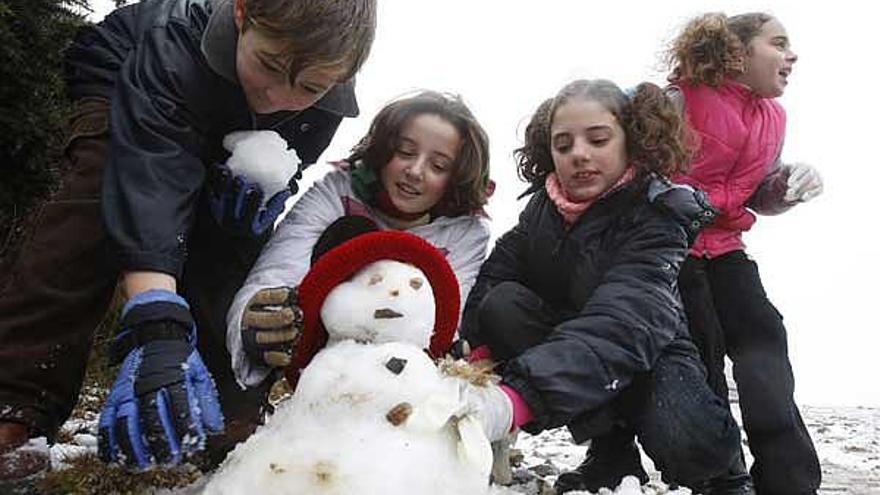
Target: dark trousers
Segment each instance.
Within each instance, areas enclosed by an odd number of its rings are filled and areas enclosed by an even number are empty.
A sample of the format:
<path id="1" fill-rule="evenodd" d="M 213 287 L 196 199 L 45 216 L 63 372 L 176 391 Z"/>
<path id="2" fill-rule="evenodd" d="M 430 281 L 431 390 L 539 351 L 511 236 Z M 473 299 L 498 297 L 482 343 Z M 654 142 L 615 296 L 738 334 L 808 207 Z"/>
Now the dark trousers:
<path id="1" fill-rule="evenodd" d="M 27 220 L 21 246 L 14 257 L 5 261 L 0 274 L 0 420 L 25 423 L 36 433 L 52 436 L 76 403 L 95 329 L 104 317 L 116 286 L 117 275 L 107 264 L 109 249 L 101 219 L 100 204 L 100 185 L 108 150 L 108 126 L 109 104 L 103 99 L 85 99 L 77 102 L 70 123 L 68 141 L 64 151 L 62 170 L 66 170 L 59 191 L 34 211 Z"/>
<path id="2" fill-rule="evenodd" d="M 686 486 L 697 486 L 726 472 L 738 457 L 740 437 L 738 428 L 727 407 L 706 385 L 705 372 L 696 349 L 687 338 L 680 338 L 666 347 L 650 372 L 636 374 L 631 385 L 623 390 L 613 402 L 585 412 L 572 420 L 569 426 L 577 442 L 607 434 L 613 429 L 625 428 L 635 432 L 646 452 L 667 480 Z M 496 359 L 503 361 L 512 359 L 549 337 L 558 323 L 572 317 L 573 313 L 555 310 L 528 288 L 514 282 L 505 282 L 493 288 L 479 306 L 481 337 Z M 584 356 L 584 359 L 602 359 L 600 348 L 597 356 Z"/>
<path id="3" fill-rule="evenodd" d="M 76 404 L 95 330 L 108 310 L 119 276 L 115 266 L 101 216 L 100 199 L 101 183 L 109 145 L 108 125 L 109 103 L 104 99 L 88 98 L 77 101 L 69 129 L 70 135 L 63 158 L 62 170 L 66 170 L 60 191 L 43 204 L 29 217 L 20 250 L 4 263 L 0 272 L 0 420 L 27 424 L 34 435 L 54 436 Z M 236 266 L 235 273 L 206 256 L 186 270 L 181 289 L 191 304 L 199 331 L 199 348 L 217 383 L 228 426 L 239 417 L 251 422 L 257 418 L 268 387 L 245 392 L 234 382 L 225 345 L 225 309 L 248 270 L 255 254 L 250 254 Z M 229 253 L 226 242 L 219 241 L 204 253 Z M 198 284 L 207 272 L 217 279 Z"/>
<path id="4" fill-rule="evenodd" d="M 728 401 L 728 392 L 724 374 L 724 355 L 730 356 L 739 396 L 739 402 L 750 449 L 755 459 L 751 472 L 758 493 L 762 495 L 815 493 L 821 482 L 821 471 L 815 449 L 793 398 L 794 380 L 788 356 L 786 331 L 781 315 L 768 299 L 761 282 L 757 266 L 743 251 L 736 251 L 711 259 L 688 257 L 680 273 L 679 284 L 693 339 L 697 344 L 707 368 L 711 387 L 721 399 Z"/>

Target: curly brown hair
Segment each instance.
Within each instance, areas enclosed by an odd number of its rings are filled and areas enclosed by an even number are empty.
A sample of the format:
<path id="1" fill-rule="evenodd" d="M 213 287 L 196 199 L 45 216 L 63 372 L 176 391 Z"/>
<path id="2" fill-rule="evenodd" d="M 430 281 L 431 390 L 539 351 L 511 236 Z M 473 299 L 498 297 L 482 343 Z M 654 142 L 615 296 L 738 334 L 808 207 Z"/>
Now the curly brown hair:
<path id="1" fill-rule="evenodd" d="M 625 132 L 627 158 L 636 169 L 637 176 L 645 176 L 652 173 L 668 176 L 684 171 L 692 156 L 694 145 L 693 136 L 672 100 L 655 84 L 644 82 L 638 85 L 629 96 L 611 81 L 600 79 L 596 80 L 577 80 L 564 86 L 555 97 L 542 101 L 526 127 L 524 145 L 514 151 L 518 174 L 523 180 L 537 184 L 555 169 L 552 157 L 550 141 L 550 129 L 556 111 L 569 100 L 576 98 L 598 102 L 615 117 Z"/>
<path id="2" fill-rule="evenodd" d="M 745 60 L 750 42 L 758 35 L 765 24 L 774 18 L 766 13 L 756 12 L 727 17 L 724 13 L 711 13 L 700 16 L 690 21 L 672 42 L 665 55 L 665 63 L 672 69 L 668 78 L 671 82 L 684 82 L 690 84 L 705 84 L 717 87 L 725 78 L 742 74 L 745 70 Z"/>
<path id="3" fill-rule="evenodd" d="M 379 175 L 382 169 L 392 158 L 399 145 L 400 135 L 405 125 L 417 116 L 425 114 L 435 115 L 447 121 L 458 131 L 462 144 L 454 163 L 453 172 L 443 197 L 431 210 L 432 215 L 451 217 L 476 213 L 486 204 L 488 197 L 489 171 L 489 137 L 460 96 L 433 91 L 423 91 L 414 95 L 396 100 L 385 106 L 374 118 L 367 133 L 352 150 L 348 160 L 351 164 L 361 161 Z"/>

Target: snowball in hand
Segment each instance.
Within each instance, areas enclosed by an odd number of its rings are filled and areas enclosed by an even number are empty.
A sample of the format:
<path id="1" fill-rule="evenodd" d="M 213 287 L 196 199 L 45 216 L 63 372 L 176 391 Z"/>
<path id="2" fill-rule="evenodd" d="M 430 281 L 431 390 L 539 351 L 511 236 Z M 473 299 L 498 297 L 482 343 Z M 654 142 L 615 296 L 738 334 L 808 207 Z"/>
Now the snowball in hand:
<path id="1" fill-rule="evenodd" d="M 294 149 L 288 149 L 288 144 L 277 132 L 269 130 L 259 131 L 237 131 L 226 135 L 223 140 L 223 147 L 232 154 L 226 164 L 235 176 L 245 176 L 248 182 L 258 184 L 264 193 L 263 204 L 267 202 L 273 195 L 287 187 L 290 179 L 297 171 L 301 162 Z"/>

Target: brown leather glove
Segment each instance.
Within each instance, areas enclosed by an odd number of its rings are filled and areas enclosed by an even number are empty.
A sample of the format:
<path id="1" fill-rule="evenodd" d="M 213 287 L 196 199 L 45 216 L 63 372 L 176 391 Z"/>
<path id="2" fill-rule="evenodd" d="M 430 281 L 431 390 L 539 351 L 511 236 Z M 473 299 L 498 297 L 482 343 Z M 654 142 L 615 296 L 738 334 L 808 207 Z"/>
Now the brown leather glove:
<path id="1" fill-rule="evenodd" d="M 299 306 L 295 288 L 285 287 L 260 289 L 249 301 L 242 317 L 241 327 L 243 348 L 251 360 L 273 367 L 285 367 L 290 363 L 292 354 L 302 332 L 303 313 Z"/>

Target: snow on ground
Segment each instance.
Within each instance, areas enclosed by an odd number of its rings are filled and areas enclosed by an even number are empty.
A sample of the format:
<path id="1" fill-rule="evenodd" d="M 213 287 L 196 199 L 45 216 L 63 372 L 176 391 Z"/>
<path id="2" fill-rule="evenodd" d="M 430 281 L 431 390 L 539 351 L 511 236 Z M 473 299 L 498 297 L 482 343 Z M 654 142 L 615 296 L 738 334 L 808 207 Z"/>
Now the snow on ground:
<path id="1" fill-rule="evenodd" d="M 801 410 L 818 452 L 823 473 L 822 494 L 836 494 L 873 495 L 880 494 L 880 409 L 861 407 L 842 408 L 824 407 L 806 407 Z"/>
<path id="2" fill-rule="evenodd" d="M 522 454 L 522 459 L 514 470 L 515 483 L 511 488 L 514 492 L 532 495 L 545 495 L 551 493 L 550 488 L 558 475 L 562 472 L 575 468 L 583 459 L 587 446 L 573 444 L 567 430 L 563 428 L 547 431 L 535 436 L 521 433 L 514 448 Z M 632 485 L 637 479 L 625 480 L 616 491 L 600 491 L 600 493 L 614 493 L 620 495 L 633 493 L 638 494 L 690 494 L 688 489 L 670 490 L 659 480 L 660 476 L 653 468 L 651 461 L 643 454 L 643 463 L 652 480 L 639 491 Z M 574 494 L 580 492 L 568 492 Z"/>
<path id="3" fill-rule="evenodd" d="M 823 473 L 822 495 L 875 495 L 880 493 L 880 408 L 854 407 L 843 408 L 803 406 L 801 410 L 820 457 Z M 515 483 L 509 490 L 516 494 L 547 495 L 553 493 L 549 489 L 560 472 L 571 469 L 581 462 L 587 446 L 573 445 L 566 429 L 556 429 L 534 436 L 521 434 L 515 447 L 523 455 L 520 464 L 514 468 Z M 96 427 L 94 418 L 69 421 L 64 427 L 66 441 L 52 446 L 53 467 L 62 469 L 65 456 L 96 451 L 95 431 Z M 652 480 L 641 489 L 643 494 L 686 494 L 688 490 L 669 491 L 660 481 L 649 460 L 643 458 Z M 192 488 L 185 493 L 199 493 L 197 487 Z M 622 489 L 619 494 L 640 493 Z M 607 494 L 614 492 L 602 491 Z"/>
<path id="4" fill-rule="evenodd" d="M 828 495 L 846 494 L 857 495 L 880 494 L 880 409 L 863 407 L 836 408 L 803 406 L 801 410 L 818 452 L 823 473 L 823 483 L 819 494 Z M 537 436 L 521 435 L 515 447 L 523 453 L 522 466 L 516 470 L 515 477 L 522 481 L 513 489 L 531 495 L 541 495 L 540 486 L 551 484 L 560 472 L 572 469 L 580 463 L 587 447 L 571 444 L 570 436 L 564 428 L 542 433 Z M 674 493 L 690 493 L 686 490 L 670 491 L 659 481 L 659 472 L 649 469 L 651 480 L 643 489 L 645 494 Z M 654 468 L 649 459 L 643 455 L 645 469 Z M 751 462 L 746 444 L 744 446 L 747 458 Z M 735 415 L 739 421 L 738 411 L 734 408 Z"/>
<path id="5" fill-rule="evenodd" d="M 880 408 L 860 407 L 801 406 L 801 412 L 818 452 L 823 473 L 823 481 L 819 495 L 880 495 Z M 496 494 L 552 495 L 551 487 L 559 473 L 572 469 L 583 460 L 587 445 L 574 445 L 566 429 L 560 428 L 534 436 L 523 433 L 519 435 L 514 450 L 520 454 L 514 470 L 514 484 Z M 100 403 L 101 391 L 86 386 L 81 406 L 62 428 L 59 441 L 50 449 L 53 469 L 63 469 L 68 457 L 97 452 L 97 413 L 95 405 Z M 603 495 L 614 493 L 621 495 L 633 493 L 679 495 L 689 493 L 686 489 L 669 491 L 662 482 L 649 459 L 643 455 L 643 463 L 652 480 L 639 492 L 627 487 L 616 492 L 602 490 Z M 186 489 L 177 491 L 177 495 L 197 495 L 207 481 L 206 477 Z M 731 386 L 734 416 L 741 422 L 735 389 Z M 747 460 L 751 462 L 747 445 L 743 445 Z"/>

